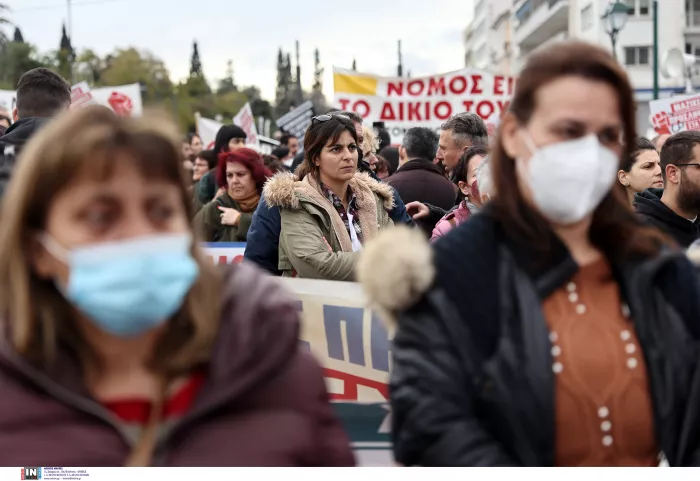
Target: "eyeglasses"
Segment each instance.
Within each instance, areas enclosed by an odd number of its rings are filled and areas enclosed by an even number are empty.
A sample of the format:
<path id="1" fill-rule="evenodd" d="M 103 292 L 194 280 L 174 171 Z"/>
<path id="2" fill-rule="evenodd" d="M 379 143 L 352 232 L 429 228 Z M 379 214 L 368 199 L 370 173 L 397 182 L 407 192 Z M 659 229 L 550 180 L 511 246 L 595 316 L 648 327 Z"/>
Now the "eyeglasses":
<path id="1" fill-rule="evenodd" d="M 676 164 L 677 167 L 681 167 L 690 166 L 700 167 L 700 164 L 698 163 L 686 163 L 682 164 Z"/>

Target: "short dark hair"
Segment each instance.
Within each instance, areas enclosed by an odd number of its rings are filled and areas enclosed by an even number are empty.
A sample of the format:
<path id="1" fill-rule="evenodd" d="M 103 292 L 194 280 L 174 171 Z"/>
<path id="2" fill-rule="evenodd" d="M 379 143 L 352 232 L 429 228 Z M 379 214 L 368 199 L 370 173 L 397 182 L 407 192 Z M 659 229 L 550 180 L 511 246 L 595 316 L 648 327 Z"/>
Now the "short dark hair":
<path id="1" fill-rule="evenodd" d="M 221 127 L 217 133 L 215 139 L 215 144 L 214 149 L 217 155 L 222 152 L 228 151 L 229 147 L 228 146 L 231 139 L 238 138 L 246 139 L 247 136 L 244 130 L 240 126 L 229 124 Z"/>
<path id="2" fill-rule="evenodd" d="M 482 118 L 474 113 L 464 112 L 455 115 L 442 124 L 441 130 L 447 131 L 451 131 L 455 140 L 461 147 L 469 141 L 474 146 L 484 146 L 488 145 L 488 130 Z"/>
<path id="3" fill-rule="evenodd" d="M 467 174 L 469 163 L 474 157 L 480 156 L 485 158 L 488 154 L 488 152 L 486 148 L 482 146 L 474 146 L 467 149 L 460 157 L 454 176 L 453 180 L 455 184 L 462 182 L 467 182 Z"/>
<path id="4" fill-rule="evenodd" d="M 280 145 L 284 146 L 288 146 L 290 139 L 294 138 L 294 139 L 298 138 L 294 135 L 290 134 L 283 134 L 280 138 L 279 143 L 280 141 Z"/>
<path id="5" fill-rule="evenodd" d="M 402 144 L 409 159 L 417 158 L 433 160 L 437 152 L 439 141 L 439 136 L 432 129 L 424 127 L 412 127 L 404 135 Z"/>
<path id="6" fill-rule="evenodd" d="M 391 146 L 382 148 L 379 154 L 386 159 L 389 165 L 389 174 L 392 175 L 397 171 L 400 161 L 398 149 L 395 147 L 389 147 Z"/>
<path id="7" fill-rule="evenodd" d="M 314 174 L 317 178 L 319 174 L 319 168 L 315 165 L 314 161 L 321 153 L 324 147 L 330 142 L 336 142 L 340 137 L 344 131 L 348 131 L 351 135 L 356 144 L 358 140 L 357 133 L 353 121 L 343 114 L 338 114 L 334 113 L 330 119 L 324 122 L 313 122 L 306 131 L 304 139 L 304 159 L 294 172 L 298 179 L 301 180 L 308 174 Z"/>
<path id="8" fill-rule="evenodd" d="M 630 172 L 638 157 L 643 151 L 650 150 L 657 151 L 653 143 L 647 139 L 643 137 L 637 137 L 635 141 L 635 145 L 633 150 L 631 150 L 630 154 L 622 159 L 621 165 L 621 169 L 626 172 Z"/>
<path id="9" fill-rule="evenodd" d="M 279 146 L 272 150 L 270 154 L 275 157 L 281 160 L 282 159 L 288 155 L 289 155 L 290 151 L 289 147 L 283 146 Z"/>
<path id="10" fill-rule="evenodd" d="M 213 150 L 202 150 L 196 157 L 204 160 L 208 163 L 208 167 L 210 170 L 216 168 L 218 161 L 217 153 Z"/>
<path id="11" fill-rule="evenodd" d="M 660 153 L 660 160 L 663 179 L 666 180 L 666 167 L 669 165 L 675 165 L 692 162 L 695 158 L 693 150 L 696 145 L 700 144 L 700 131 L 684 131 L 673 135 L 667 139 Z"/>
<path id="12" fill-rule="evenodd" d="M 189 133 L 187 136 L 187 141 L 190 145 L 196 137 L 197 138 L 201 141 L 201 137 L 196 133 Z"/>
<path id="13" fill-rule="evenodd" d="M 377 136 L 379 137 L 380 143 L 380 147 L 379 145 L 380 150 L 391 145 L 391 138 L 390 134 L 388 130 L 382 127 L 383 128 L 376 128 Z"/>
<path id="14" fill-rule="evenodd" d="M 38 117 L 51 117 L 70 106 L 71 100 L 71 87 L 61 76 L 52 71 L 45 68 L 37 68 L 25 72 L 20 78 L 17 85 L 16 100 L 17 114 L 19 118 Z"/>

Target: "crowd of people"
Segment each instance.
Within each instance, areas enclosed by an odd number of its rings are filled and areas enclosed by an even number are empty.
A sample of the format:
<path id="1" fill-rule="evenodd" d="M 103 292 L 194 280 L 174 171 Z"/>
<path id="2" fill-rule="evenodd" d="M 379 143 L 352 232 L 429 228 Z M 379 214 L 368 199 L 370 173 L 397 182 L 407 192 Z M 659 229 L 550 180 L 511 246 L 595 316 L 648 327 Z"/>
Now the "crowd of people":
<path id="1" fill-rule="evenodd" d="M 700 466 L 700 282 L 692 260 L 700 250 L 700 132 L 687 131 L 648 140 L 637 135 L 634 94 L 625 72 L 608 52 L 587 43 L 563 42 L 530 54 L 496 134 L 489 137 L 485 122 L 474 113 L 457 113 L 439 128 L 413 127 L 393 146 L 387 129 L 371 127 L 355 112 L 335 110 L 314 116 L 302 140 L 286 133 L 270 156 L 246 147 L 246 133 L 236 125 L 223 125 L 209 151 L 195 133 L 184 138 L 167 118 L 153 115 L 138 119 L 119 117 L 103 106 L 70 110 L 70 87 L 59 75 L 44 69 L 29 70 L 20 80 L 11 124 L 0 138 L 0 309 L 5 328 L 0 343 L 0 382 L 4 388 L 0 422 L 0 463 L 13 465 L 136 466 L 262 465 L 350 466 L 355 463 L 349 442 L 330 405 L 319 363 L 300 344 L 297 304 L 273 276 L 361 282 L 370 303 L 393 329 L 391 401 L 393 450 L 397 464 L 429 466 L 656 466 L 663 457 L 672 466 Z M 198 243 L 246 242 L 245 263 L 218 269 L 204 258 Z"/>

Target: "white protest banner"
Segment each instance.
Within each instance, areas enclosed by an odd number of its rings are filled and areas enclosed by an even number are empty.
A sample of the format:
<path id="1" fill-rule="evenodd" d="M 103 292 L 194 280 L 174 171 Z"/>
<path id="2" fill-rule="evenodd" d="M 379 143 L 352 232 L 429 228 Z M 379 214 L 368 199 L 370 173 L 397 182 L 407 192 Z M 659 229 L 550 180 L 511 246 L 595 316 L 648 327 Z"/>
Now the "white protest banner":
<path id="1" fill-rule="evenodd" d="M 378 121 L 384 122 L 394 142 L 400 142 L 407 129 L 420 126 L 439 129 L 440 125 L 452 116 L 461 112 L 474 112 L 485 120 L 495 113 L 500 115 L 508 106 L 509 100 L 514 90 L 514 78 L 497 76 L 485 71 L 476 69 L 464 69 L 442 74 L 413 79 L 381 77 L 338 68 L 334 68 L 334 104 L 338 109 L 355 111 L 364 118 L 365 122 Z"/>
<path id="2" fill-rule="evenodd" d="M 322 365 L 329 395 L 340 419 L 352 442 L 359 464 L 363 466 L 392 466 L 388 380 L 391 365 L 390 348 L 390 336 L 377 315 L 365 307 L 365 298 L 359 284 L 353 283 L 304 279 L 280 278 L 285 287 L 297 297 L 302 319 L 300 342 L 303 348 L 310 350 Z M 210 243 L 202 245 L 207 256 L 217 264 L 241 263 L 246 243 Z"/>
<path id="3" fill-rule="evenodd" d="M 233 119 L 233 123 L 243 129 L 247 135 L 246 142 L 247 145 L 253 145 L 258 146 L 259 144 L 256 126 L 255 125 L 255 119 L 248 101 Z"/>
<path id="4" fill-rule="evenodd" d="M 195 115 L 197 132 L 205 149 L 209 150 L 214 148 L 216 136 L 219 130 L 223 125 L 222 123 L 212 119 L 202 117 L 197 113 Z"/>
<path id="5" fill-rule="evenodd" d="M 12 116 L 12 112 L 15 107 L 16 99 L 16 92 L 11 90 L 0 90 L 0 114 L 6 114 L 11 117 Z"/>
<path id="6" fill-rule="evenodd" d="M 688 95 L 677 96 L 656 100 L 650 102 L 650 120 L 653 127 L 658 135 L 665 134 L 671 135 L 686 130 L 700 130 L 700 94 L 692 94 Z"/>
<path id="7" fill-rule="evenodd" d="M 93 88 L 91 93 L 98 104 L 110 107 L 116 113 L 121 116 L 127 116 L 138 117 L 143 115 L 143 106 L 140 85 L 138 83 L 122 86 Z"/>
<path id="8" fill-rule="evenodd" d="M 141 88 L 139 84 L 131 84 L 120 86 L 91 88 L 89 92 L 95 103 L 108 107 L 120 116 L 131 116 L 135 117 L 143 115 L 143 105 L 141 93 Z M 12 91 L 0 90 L 0 111 L 6 106 L 10 111 L 15 105 L 16 92 Z"/>
<path id="9" fill-rule="evenodd" d="M 204 249 L 206 255 L 216 264 L 222 265 L 229 264 L 236 264 L 242 262 L 244 253 L 245 251 L 246 243 L 203 243 L 201 245 Z"/>
<path id="10" fill-rule="evenodd" d="M 73 86 L 71 90 L 71 108 L 74 109 L 84 107 L 88 105 L 92 105 L 97 103 L 94 98 L 91 92 L 91 89 L 87 82 L 83 81 Z"/>

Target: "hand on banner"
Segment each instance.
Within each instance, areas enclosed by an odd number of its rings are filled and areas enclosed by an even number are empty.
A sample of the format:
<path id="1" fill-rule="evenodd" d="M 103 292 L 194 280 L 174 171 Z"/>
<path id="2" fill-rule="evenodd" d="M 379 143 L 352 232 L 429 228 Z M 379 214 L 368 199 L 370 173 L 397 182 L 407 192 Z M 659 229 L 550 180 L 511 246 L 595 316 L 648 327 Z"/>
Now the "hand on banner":
<path id="1" fill-rule="evenodd" d="M 430 211 L 426 205 L 416 201 L 406 204 L 406 208 L 407 212 L 412 218 L 412 219 L 417 220 L 428 216 Z"/>
<path id="2" fill-rule="evenodd" d="M 240 219 L 241 213 L 235 209 L 218 206 L 218 209 L 222 212 L 220 216 L 221 216 L 221 224 L 226 225 L 234 226 L 238 225 Z"/>

